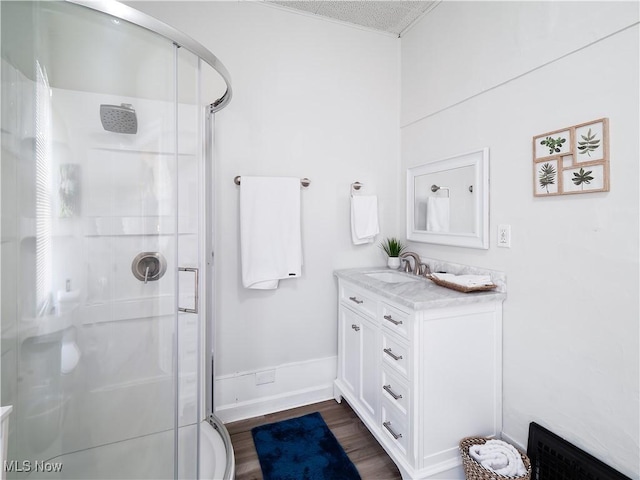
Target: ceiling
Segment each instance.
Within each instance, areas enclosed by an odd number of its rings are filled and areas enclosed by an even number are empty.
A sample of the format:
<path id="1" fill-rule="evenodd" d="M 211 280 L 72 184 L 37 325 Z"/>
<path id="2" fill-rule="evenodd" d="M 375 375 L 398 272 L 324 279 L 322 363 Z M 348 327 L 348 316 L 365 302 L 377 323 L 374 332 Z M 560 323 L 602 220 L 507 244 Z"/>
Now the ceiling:
<path id="1" fill-rule="evenodd" d="M 402 0 L 390 1 L 366 0 L 351 1 L 345 0 L 266 0 L 267 3 L 276 4 L 280 6 L 341 21 L 400 36 L 421 17 L 437 5 L 440 0 L 428 1 L 406 1 Z"/>

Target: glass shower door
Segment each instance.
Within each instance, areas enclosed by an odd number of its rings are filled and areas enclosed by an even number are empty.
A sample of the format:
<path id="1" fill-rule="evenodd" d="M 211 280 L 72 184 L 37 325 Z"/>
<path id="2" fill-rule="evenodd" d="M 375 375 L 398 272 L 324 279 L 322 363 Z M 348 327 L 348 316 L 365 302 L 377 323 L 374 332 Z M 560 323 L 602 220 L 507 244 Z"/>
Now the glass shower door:
<path id="1" fill-rule="evenodd" d="M 115 18 L 64 2 L 2 2 L 2 125 L 1 210 L 2 405 L 13 405 L 10 426 L 7 478 L 55 478 L 55 473 L 34 471 L 36 464 L 62 469 L 56 478 L 195 478 L 197 463 L 199 391 L 199 326 L 195 275 L 200 259 L 199 161 L 197 92 L 198 62 L 166 39 Z"/>
<path id="2" fill-rule="evenodd" d="M 176 263 L 178 267 L 178 302 L 176 355 L 177 359 L 176 412 L 176 423 L 179 431 L 176 439 L 178 468 L 176 472 L 177 478 L 199 478 L 198 466 L 200 422 L 203 410 L 201 386 L 203 353 L 201 342 L 201 320 L 204 316 L 201 292 L 205 273 L 200 267 L 202 261 L 201 256 L 204 246 L 203 230 L 204 226 L 203 207 L 203 172 L 204 144 L 203 140 L 204 107 L 200 106 L 200 76 L 201 61 L 193 54 L 183 49 L 176 49 L 176 105 L 178 122 L 177 153 L 177 236 Z"/>

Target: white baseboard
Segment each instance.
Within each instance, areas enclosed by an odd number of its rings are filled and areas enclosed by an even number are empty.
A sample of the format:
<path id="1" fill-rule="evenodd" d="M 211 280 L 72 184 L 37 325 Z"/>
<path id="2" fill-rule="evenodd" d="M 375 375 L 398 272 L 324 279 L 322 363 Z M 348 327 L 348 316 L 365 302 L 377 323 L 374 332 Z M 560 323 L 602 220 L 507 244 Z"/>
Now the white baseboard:
<path id="1" fill-rule="evenodd" d="M 333 399 L 333 382 L 336 378 L 337 356 L 280 365 L 275 367 L 215 377 L 215 413 L 223 423 L 241 420 L 323 401 Z"/>
<path id="2" fill-rule="evenodd" d="M 429 480 L 465 480 L 465 476 L 462 464 L 451 469 L 426 477 Z"/>

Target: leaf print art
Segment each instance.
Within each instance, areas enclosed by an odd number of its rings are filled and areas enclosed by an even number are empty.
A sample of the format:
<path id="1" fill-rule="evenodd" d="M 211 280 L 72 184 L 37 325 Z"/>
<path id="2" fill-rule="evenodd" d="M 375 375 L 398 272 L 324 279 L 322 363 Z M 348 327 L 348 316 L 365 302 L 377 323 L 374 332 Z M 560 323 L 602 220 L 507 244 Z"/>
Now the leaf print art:
<path id="1" fill-rule="evenodd" d="M 530 181 L 533 185 L 533 197 L 549 197 L 573 194 L 583 194 L 610 191 L 610 163 L 609 152 L 610 148 L 609 119 L 605 117 L 584 122 L 575 125 L 540 133 L 531 137 L 532 157 L 533 163 L 530 167 Z"/>
<path id="2" fill-rule="evenodd" d="M 566 138 L 558 137 L 556 140 L 551 137 L 547 137 L 539 143 L 542 145 L 546 145 L 549 149 L 549 154 L 557 153 L 561 152 L 562 145 L 566 142 Z"/>
<path id="3" fill-rule="evenodd" d="M 583 140 L 578 142 L 578 146 L 579 154 L 586 154 L 591 157 L 591 152 L 595 151 L 600 145 L 600 139 L 596 139 L 596 133 L 592 133 L 590 128 L 586 135 L 580 135 Z"/>
<path id="4" fill-rule="evenodd" d="M 556 176 L 556 169 L 552 164 L 547 162 L 542 165 L 538 173 L 539 175 L 539 183 L 541 188 L 545 189 L 548 194 L 549 192 L 549 186 L 555 184 Z"/>
<path id="5" fill-rule="evenodd" d="M 573 175 L 572 182 L 577 186 L 581 186 L 584 190 L 584 184 L 590 184 L 594 177 L 591 176 L 592 170 L 586 171 L 581 167 L 578 173 L 574 172 Z"/>

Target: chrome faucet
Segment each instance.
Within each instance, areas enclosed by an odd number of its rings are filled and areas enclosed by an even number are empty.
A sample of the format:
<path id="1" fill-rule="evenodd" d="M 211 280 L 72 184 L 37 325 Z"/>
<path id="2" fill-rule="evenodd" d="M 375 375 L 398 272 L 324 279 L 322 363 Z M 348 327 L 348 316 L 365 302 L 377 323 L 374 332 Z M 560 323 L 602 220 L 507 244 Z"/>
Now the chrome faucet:
<path id="1" fill-rule="evenodd" d="M 402 262 L 404 262 L 404 271 L 407 273 L 412 273 L 416 275 L 427 275 L 431 273 L 429 266 L 426 264 L 421 262 L 418 254 L 414 252 L 404 252 L 399 256 Z M 413 270 L 412 270 L 410 261 L 408 257 L 413 258 L 414 262 Z"/>
<path id="2" fill-rule="evenodd" d="M 404 262 L 404 270 L 407 274 L 412 272 L 411 263 L 407 258 L 413 258 L 414 262 L 414 266 L 413 273 L 418 274 L 418 266 L 420 263 L 420 259 L 419 255 L 413 252 L 405 252 L 400 255 L 401 262 Z"/>

